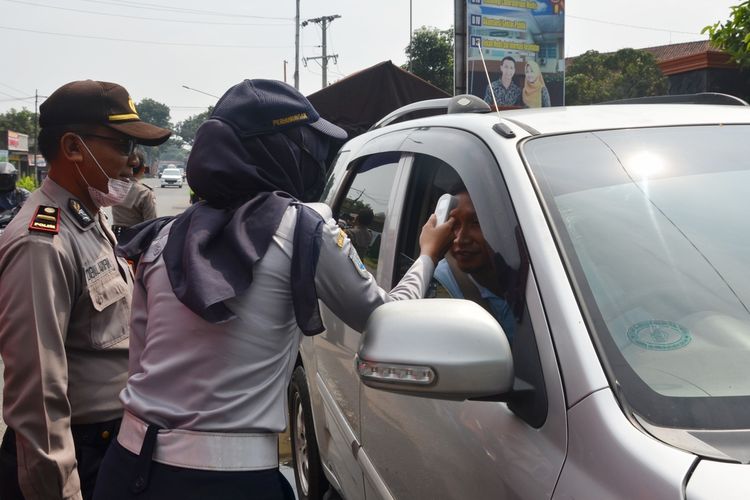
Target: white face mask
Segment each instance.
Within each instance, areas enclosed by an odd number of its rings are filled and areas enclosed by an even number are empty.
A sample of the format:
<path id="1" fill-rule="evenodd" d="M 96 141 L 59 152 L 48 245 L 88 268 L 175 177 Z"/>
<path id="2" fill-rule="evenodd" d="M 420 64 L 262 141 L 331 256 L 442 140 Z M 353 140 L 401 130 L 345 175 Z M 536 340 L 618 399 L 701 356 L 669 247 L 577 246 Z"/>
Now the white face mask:
<path id="1" fill-rule="evenodd" d="M 132 187 L 132 182 L 118 179 L 114 179 L 108 176 L 86 144 L 79 135 L 81 142 L 100 170 L 108 179 L 108 192 L 103 192 L 91 186 L 81 172 L 78 164 L 74 162 L 81 177 L 87 185 L 89 194 L 93 202 L 99 207 L 104 207 L 117 205 L 123 202 Z"/>

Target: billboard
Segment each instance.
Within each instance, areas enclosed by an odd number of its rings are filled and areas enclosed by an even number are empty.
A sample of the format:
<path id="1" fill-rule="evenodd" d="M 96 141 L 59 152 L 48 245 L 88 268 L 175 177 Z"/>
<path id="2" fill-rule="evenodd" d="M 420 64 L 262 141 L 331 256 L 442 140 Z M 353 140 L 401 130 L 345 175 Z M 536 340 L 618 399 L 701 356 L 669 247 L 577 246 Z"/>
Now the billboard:
<path id="1" fill-rule="evenodd" d="M 482 98 L 493 107 L 496 99 L 498 108 L 558 106 L 564 104 L 564 0 L 467 0 L 467 27 L 466 87 L 468 92 Z M 489 77 L 489 83 L 482 62 L 483 54 Z"/>
<path id="2" fill-rule="evenodd" d="M 5 145 L 7 145 L 7 149 L 13 151 L 19 151 L 28 152 L 28 136 L 29 135 L 8 130 L 7 133 L 7 141 L 4 141 Z"/>

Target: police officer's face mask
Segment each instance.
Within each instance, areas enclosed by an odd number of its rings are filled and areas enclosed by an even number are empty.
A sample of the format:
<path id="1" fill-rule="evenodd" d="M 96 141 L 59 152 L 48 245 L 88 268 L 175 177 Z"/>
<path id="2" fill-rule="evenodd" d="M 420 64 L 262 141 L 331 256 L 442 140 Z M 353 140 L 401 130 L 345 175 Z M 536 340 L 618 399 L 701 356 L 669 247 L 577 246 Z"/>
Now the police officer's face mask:
<path id="1" fill-rule="evenodd" d="M 117 205 L 123 202 L 132 187 L 132 182 L 119 179 L 114 179 L 109 177 L 82 138 L 78 136 L 82 144 L 88 153 L 92 158 L 100 170 L 108 178 L 108 191 L 105 193 L 91 186 L 81 172 L 78 164 L 74 162 L 79 174 L 86 184 L 88 189 L 88 192 L 93 202 L 99 207 L 104 207 Z"/>

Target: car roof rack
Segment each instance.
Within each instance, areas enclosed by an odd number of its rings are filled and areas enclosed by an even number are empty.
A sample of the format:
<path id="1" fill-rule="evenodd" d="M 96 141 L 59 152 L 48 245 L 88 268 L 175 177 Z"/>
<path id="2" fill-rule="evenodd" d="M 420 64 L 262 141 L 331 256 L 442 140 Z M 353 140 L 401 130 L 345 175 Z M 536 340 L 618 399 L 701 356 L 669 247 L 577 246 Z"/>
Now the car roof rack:
<path id="1" fill-rule="evenodd" d="M 658 104 L 662 103 L 671 104 L 707 104 L 730 105 L 748 106 L 749 104 L 742 99 L 728 94 L 708 92 L 702 93 L 655 96 L 649 96 L 616 100 L 599 103 L 600 104 Z"/>
<path id="2" fill-rule="evenodd" d="M 410 114 L 419 112 L 432 111 L 444 111 L 448 114 L 459 113 L 483 113 L 491 111 L 489 105 L 476 96 L 468 94 L 463 94 L 451 97 L 426 100 L 409 104 L 397 109 L 375 123 L 369 130 L 373 130 L 384 127 Z M 421 113 L 418 118 L 426 116 L 432 116 L 432 114 Z"/>

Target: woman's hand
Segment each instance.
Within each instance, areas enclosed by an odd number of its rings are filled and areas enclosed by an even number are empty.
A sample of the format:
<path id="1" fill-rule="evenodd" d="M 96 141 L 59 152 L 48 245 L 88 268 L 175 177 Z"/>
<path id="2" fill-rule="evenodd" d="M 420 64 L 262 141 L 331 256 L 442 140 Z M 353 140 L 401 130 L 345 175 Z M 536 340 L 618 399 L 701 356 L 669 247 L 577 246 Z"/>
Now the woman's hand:
<path id="1" fill-rule="evenodd" d="M 426 255 L 430 257 L 435 265 L 440 260 L 451 245 L 454 237 L 453 230 L 454 218 L 450 217 L 445 223 L 438 225 L 436 215 L 433 213 L 423 227 L 419 239 L 421 255 Z"/>

